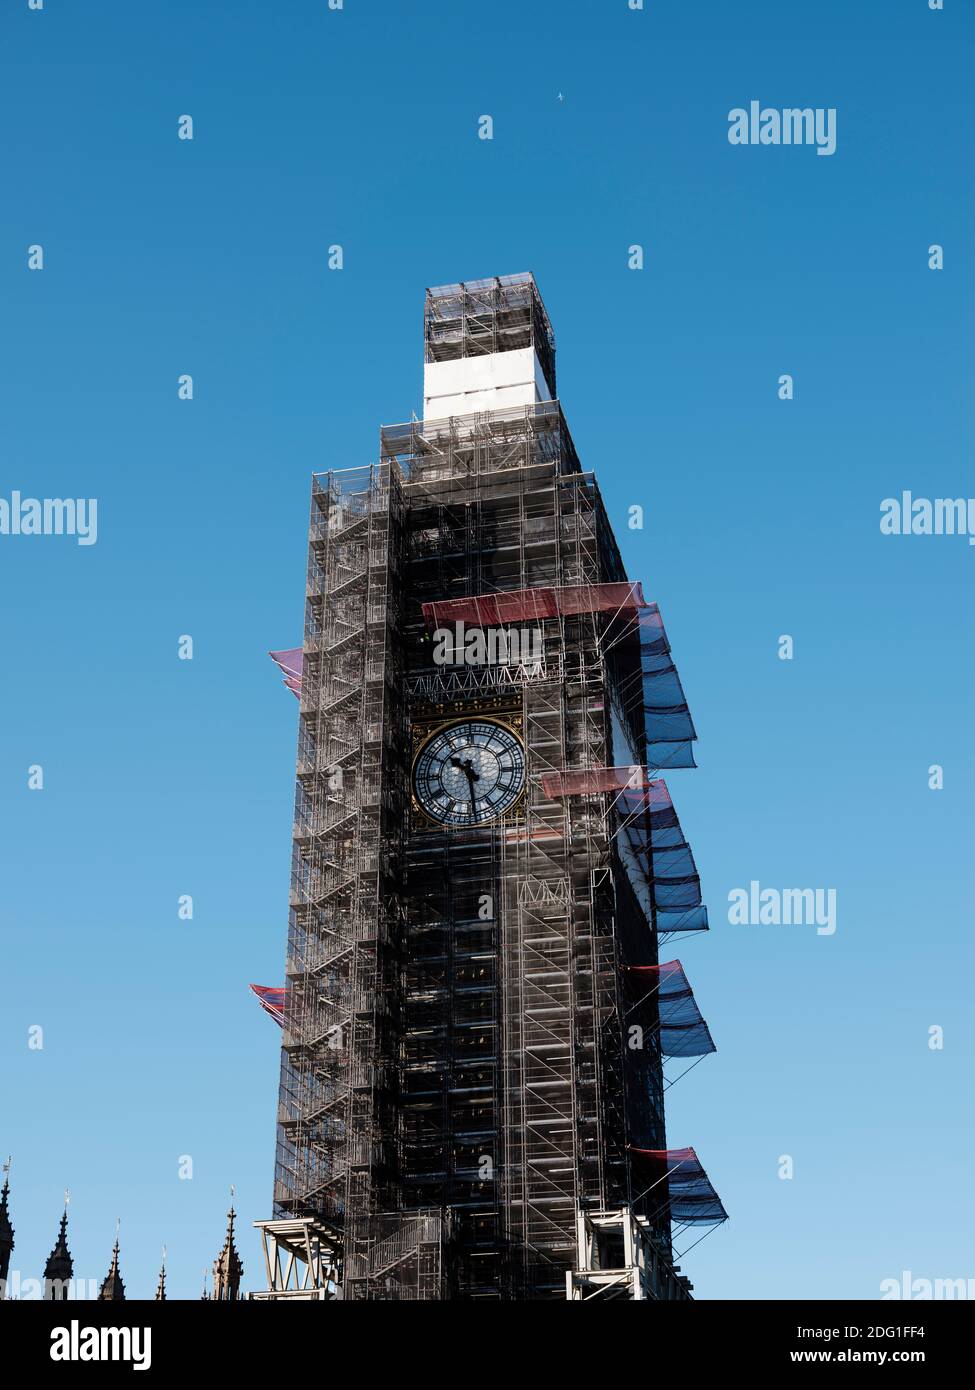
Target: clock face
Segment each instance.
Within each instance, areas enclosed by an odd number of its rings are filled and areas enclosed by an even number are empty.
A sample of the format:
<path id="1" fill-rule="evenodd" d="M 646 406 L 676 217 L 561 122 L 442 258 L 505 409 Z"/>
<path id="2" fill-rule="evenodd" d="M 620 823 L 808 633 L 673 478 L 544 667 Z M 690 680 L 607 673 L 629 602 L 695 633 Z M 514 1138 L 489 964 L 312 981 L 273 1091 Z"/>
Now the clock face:
<path id="1" fill-rule="evenodd" d="M 513 806 L 521 794 L 525 781 L 525 758 L 523 746 L 517 737 L 505 727 L 487 720 L 472 719 L 460 721 L 436 732 L 422 745 L 414 763 L 413 777 L 415 793 L 421 806 L 430 817 L 445 825 L 461 827 L 481 825 L 496 819 Z"/>

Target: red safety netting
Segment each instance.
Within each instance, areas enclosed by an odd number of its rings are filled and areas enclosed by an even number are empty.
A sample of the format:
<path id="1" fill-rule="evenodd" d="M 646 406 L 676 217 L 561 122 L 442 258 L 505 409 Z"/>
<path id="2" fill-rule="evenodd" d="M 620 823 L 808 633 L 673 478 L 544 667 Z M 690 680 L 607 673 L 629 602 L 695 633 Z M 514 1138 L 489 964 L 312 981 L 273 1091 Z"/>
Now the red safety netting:
<path id="1" fill-rule="evenodd" d="M 502 592 L 422 604 L 424 621 L 433 628 L 460 622 L 477 627 L 488 627 L 579 614 L 634 612 L 646 606 L 640 581 L 629 581 L 621 583 L 551 587 Z"/>
<path id="2" fill-rule="evenodd" d="M 507 828 L 503 832 L 503 836 L 506 842 L 515 843 L 559 841 L 564 838 L 563 830 L 555 827 L 539 826 L 530 828 L 522 827 Z"/>
<path id="3" fill-rule="evenodd" d="M 300 699 L 303 661 L 303 652 L 300 648 L 268 652 L 272 659 L 283 673 L 285 685 Z"/>
<path id="4" fill-rule="evenodd" d="M 551 799 L 608 792 L 623 792 L 629 805 L 634 797 L 637 804 L 657 794 L 653 788 L 662 788 L 666 796 L 666 787 L 662 781 L 650 782 L 645 768 L 639 765 L 616 767 L 600 767 L 577 770 L 564 770 L 543 774 L 540 780 L 543 793 Z"/>
<path id="5" fill-rule="evenodd" d="M 617 583 L 532 588 L 426 603 L 422 607 L 425 622 L 434 629 L 461 622 L 474 627 L 493 627 L 583 613 L 602 613 L 621 618 L 621 627 L 611 624 L 614 635 L 608 646 L 634 641 L 638 645 L 649 762 L 657 768 L 696 767 L 691 746 L 697 736 L 657 603 L 646 602 L 639 580 Z"/>
<path id="6" fill-rule="evenodd" d="M 623 966 L 632 996 L 638 998 L 656 998 L 661 1052 L 666 1057 L 701 1057 L 717 1050 L 698 1006 L 680 960 L 655 965 Z"/>
<path id="7" fill-rule="evenodd" d="M 684 1224 L 717 1224 L 729 1218 L 693 1148 L 652 1150 L 628 1146 L 637 1162 L 639 1184 L 646 1184 L 645 1195 L 656 1205 L 657 1213 L 668 1217 L 674 1222 Z"/>
<path id="8" fill-rule="evenodd" d="M 251 984 L 249 988 L 259 1000 L 262 1008 L 280 1025 L 284 1025 L 285 987 L 270 987 Z"/>

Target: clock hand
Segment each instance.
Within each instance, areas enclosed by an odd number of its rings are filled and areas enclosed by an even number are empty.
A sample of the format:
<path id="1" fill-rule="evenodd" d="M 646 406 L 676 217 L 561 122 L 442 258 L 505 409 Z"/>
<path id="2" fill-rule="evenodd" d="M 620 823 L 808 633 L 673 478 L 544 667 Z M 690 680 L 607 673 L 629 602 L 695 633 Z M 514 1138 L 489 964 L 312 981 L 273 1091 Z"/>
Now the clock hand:
<path id="1" fill-rule="evenodd" d="M 479 779 L 479 774 L 474 772 L 472 763 L 469 758 L 464 764 L 464 771 L 467 777 L 469 783 L 471 804 L 473 809 L 476 800 L 475 781 Z"/>
<path id="2" fill-rule="evenodd" d="M 479 774 L 474 772 L 472 762 L 469 758 L 463 761 L 456 757 L 452 756 L 450 760 L 451 764 L 464 772 L 469 784 L 470 790 L 470 797 L 472 805 L 476 799 L 474 784 L 475 780 L 480 780 Z"/>

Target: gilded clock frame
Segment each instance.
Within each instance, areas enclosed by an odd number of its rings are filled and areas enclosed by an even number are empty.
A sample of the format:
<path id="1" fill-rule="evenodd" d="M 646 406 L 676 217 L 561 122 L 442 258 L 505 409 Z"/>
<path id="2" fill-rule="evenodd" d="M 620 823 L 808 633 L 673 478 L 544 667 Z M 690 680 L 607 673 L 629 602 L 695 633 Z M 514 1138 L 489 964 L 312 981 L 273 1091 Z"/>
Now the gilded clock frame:
<path id="1" fill-rule="evenodd" d="M 414 720 L 411 725 L 410 800 L 415 823 L 419 828 L 466 833 L 485 831 L 510 818 L 518 820 L 523 819 L 523 805 L 528 789 L 528 756 L 523 733 L 523 717 L 519 714 L 498 712 L 486 714 L 469 706 L 454 711 L 449 717 L 430 720 Z M 425 810 L 416 795 L 415 780 L 417 761 L 428 743 L 444 730 L 465 723 L 484 723 L 503 728 L 517 740 L 522 752 L 524 767 L 523 783 L 518 796 L 504 812 L 480 823 L 457 826 L 438 820 Z"/>

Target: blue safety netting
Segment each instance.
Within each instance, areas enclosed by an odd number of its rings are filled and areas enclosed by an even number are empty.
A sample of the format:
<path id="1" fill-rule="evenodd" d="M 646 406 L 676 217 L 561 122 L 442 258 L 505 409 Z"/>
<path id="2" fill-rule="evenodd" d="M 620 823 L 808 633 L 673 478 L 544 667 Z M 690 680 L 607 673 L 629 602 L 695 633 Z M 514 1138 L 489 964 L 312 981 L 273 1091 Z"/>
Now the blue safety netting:
<path id="1" fill-rule="evenodd" d="M 639 642 L 642 673 L 643 701 L 648 763 L 658 769 L 695 768 L 692 745 L 697 736 L 681 682 L 671 654 L 671 648 L 657 603 L 651 603 L 635 613 L 631 621 L 632 632 Z"/>
<path id="2" fill-rule="evenodd" d="M 631 1147 L 638 1182 L 647 1184 L 642 1194 L 653 1207 L 654 1215 L 682 1224 L 718 1224 L 729 1218 L 693 1148 L 656 1150 Z"/>
<path id="3" fill-rule="evenodd" d="M 702 904 L 700 879 L 691 849 L 685 838 L 666 783 L 663 779 L 655 779 L 642 786 L 624 789 L 619 798 L 624 827 L 620 839 L 624 860 L 629 865 L 638 865 L 652 889 L 652 909 L 658 933 L 662 937 L 678 932 L 694 932 L 708 929 L 707 909 Z"/>
<path id="4" fill-rule="evenodd" d="M 625 974 L 634 1010 L 644 1003 L 654 1005 L 659 1019 L 660 1050 L 665 1057 L 700 1057 L 717 1050 L 698 1006 L 680 960 L 653 965 L 625 967 Z"/>

